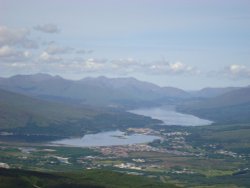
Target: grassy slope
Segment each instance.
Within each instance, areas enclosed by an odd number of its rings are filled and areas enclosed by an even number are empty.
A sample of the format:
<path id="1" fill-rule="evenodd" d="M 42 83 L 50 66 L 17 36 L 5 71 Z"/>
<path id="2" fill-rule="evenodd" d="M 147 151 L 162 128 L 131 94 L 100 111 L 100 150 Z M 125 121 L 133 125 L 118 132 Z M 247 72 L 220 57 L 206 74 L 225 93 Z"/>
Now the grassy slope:
<path id="1" fill-rule="evenodd" d="M 2 90 L 0 90 L 0 96 L 1 124 L 1 128 L 10 127 L 18 127 L 26 125 L 30 121 L 34 121 L 40 124 L 38 126 L 45 126 L 52 122 L 56 123 L 60 121 L 65 121 L 66 119 L 89 118 L 94 116 L 99 113 L 98 110 L 94 110 L 90 108 L 80 108 L 57 103 L 48 102 L 18 94 Z"/>
<path id="2" fill-rule="evenodd" d="M 213 120 L 213 121 L 223 123 L 243 123 L 250 122 L 250 87 L 246 87 L 241 89 L 235 90 L 219 96 L 209 99 L 201 101 L 191 102 L 188 103 L 177 107 L 177 110 L 183 112 L 193 114 L 202 118 Z"/>
<path id="3" fill-rule="evenodd" d="M 228 106 L 219 107 L 209 108 L 203 108 L 201 107 L 200 109 L 196 108 L 192 108 L 181 109 L 180 111 L 187 113 L 193 114 L 199 117 L 206 119 L 212 120 L 219 123 L 243 123 L 250 122 L 250 103 L 245 103 L 247 104 L 243 104 Z"/>
<path id="4" fill-rule="evenodd" d="M 228 187 L 239 188 L 245 188 L 250 187 L 250 170 L 242 170 L 248 168 L 250 164 L 249 158 L 250 154 L 250 123 L 246 123 L 242 124 L 238 123 L 239 124 L 216 124 L 207 126 L 191 127 L 173 127 L 170 129 L 178 131 L 180 129 L 186 130 L 191 134 L 186 137 L 186 143 L 193 146 L 194 148 L 198 148 L 205 152 L 205 157 L 195 157 L 188 160 L 184 159 L 183 163 L 185 167 L 202 171 L 194 174 L 169 174 L 170 177 L 178 182 L 185 182 L 186 187 L 209 188 L 224 188 Z M 242 158 L 236 157 L 236 158 L 226 155 L 216 153 L 216 152 L 221 150 L 234 152 L 244 157 Z M 178 160 L 176 158 L 172 164 Z"/>
<path id="5" fill-rule="evenodd" d="M 126 188 L 134 187 L 132 188 L 140 188 L 144 187 L 153 188 L 174 188 L 177 187 L 171 184 L 161 183 L 156 180 L 149 178 L 138 176 L 132 175 L 128 175 L 109 171 L 99 170 L 85 170 L 81 173 L 46 173 L 30 171 L 21 170 L 13 169 L 8 170 L 0 168 L 0 176 L 1 188 L 20 188 L 18 187 L 27 188 L 41 187 L 46 188 L 57 188 L 61 187 L 68 188 Z"/>
<path id="6" fill-rule="evenodd" d="M 187 137 L 187 141 L 191 143 L 193 145 L 199 146 L 203 145 L 216 144 L 223 149 L 236 152 L 240 154 L 250 154 L 250 123 L 247 123 L 243 124 L 218 124 L 207 126 L 195 127 L 191 127 L 190 130 L 192 134 L 191 135 Z"/>
<path id="7" fill-rule="evenodd" d="M 114 128 L 122 128 L 128 126 L 143 126 L 157 122 L 145 117 L 119 111 L 104 109 L 72 106 L 59 103 L 45 101 L 10 92 L 2 90 L 0 90 L 0 131 L 12 131 L 20 133 L 57 135 L 66 136 L 79 135 L 86 131 L 96 131 Z"/>

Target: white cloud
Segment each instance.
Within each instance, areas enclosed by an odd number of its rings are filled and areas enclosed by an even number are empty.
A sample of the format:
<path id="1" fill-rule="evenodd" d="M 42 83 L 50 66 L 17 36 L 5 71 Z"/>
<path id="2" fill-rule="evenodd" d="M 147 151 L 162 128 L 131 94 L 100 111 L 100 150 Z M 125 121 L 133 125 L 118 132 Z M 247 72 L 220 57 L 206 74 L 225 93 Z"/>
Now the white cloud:
<path id="1" fill-rule="evenodd" d="M 4 46 L 0 48 L 0 57 L 7 57 L 11 56 L 15 54 L 15 51 L 8 46 Z"/>
<path id="2" fill-rule="evenodd" d="M 104 61 L 100 60 L 96 60 L 96 59 L 91 58 L 89 59 L 88 59 L 84 62 L 83 62 L 82 66 L 83 64 L 83 69 L 87 70 L 88 71 L 100 71 L 104 69 L 105 68 Z"/>
<path id="3" fill-rule="evenodd" d="M 180 74 L 190 74 L 194 75 L 195 74 L 199 74 L 200 72 L 199 70 L 194 67 L 190 66 L 178 61 L 173 63 L 165 61 L 161 61 L 153 63 L 150 64 L 148 69 L 149 73 L 154 74 L 173 74 L 171 75 Z"/>
<path id="4" fill-rule="evenodd" d="M 230 72 L 234 74 L 237 74 L 241 72 L 246 70 L 246 66 L 242 65 L 232 64 L 234 65 L 230 65 L 229 68 Z"/>
<path id="5" fill-rule="evenodd" d="M 31 51 L 22 48 L 35 48 L 35 42 L 30 39 L 30 31 L 27 29 L 15 29 L 4 26 L 0 26 L 0 63 L 12 63 L 14 67 L 26 67 L 23 65 L 37 67 L 37 70 L 52 70 L 56 73 L 64 72 L 88 73 L 89 72 L 101 74 L 127 75 L 136 73 L 143 74 L 160 75 L 197 74 L 199 71 L 194 67 L 185 64 L 181 62 L 171 62 L 163 61 L 145 62 L 134 59 L 133 58 L 107 59 L 89 58 L 85 60 L 81 58 L 81 54 L 91 55 L 94 51 L 90 50 L 80 50 L 68 47 L 57 45 L 56 41 L 43 44 L 47 46 L 41 52 L 38 48 Z M 44 25 L 39 25 L 33 28 L 36 30 L 47 33 L 59 33 L 59 28 L 55 24 L 46 24 Z M 76 54 L 76 58 L 72 56 Z M 21 66 L 17 66 L 19 62 Z"/>
<path id="6" fill-rule="evenodd" d="M 24 57 L 28 58 L 32 56 L 30 55 L 32 55 L 30 51 L 24 51 L 23 53 Z"/>
<path id="7" fill-rule="evenodd" d="M 95 51 L 91 50 L 79 50 L 75 52 L 78 54 L 91 54 Z"/>
<path id="8" fill-rule="evenodd" d="M 46 24 L 42 25 L 38 25 L 34 27 L 35 30 L 46 33 L 59 33 L 60 31 L 60 30 L 57 25 L 53 24 Z"/>
<path id="9" fill-rule="evenodd" d="M 28 64 L 26 63 L 13 63 L 9 64 L 9 66 L 17 68 L 21 68 L 28 67 Z"/>
<path id="10" fill-rule="evenodd" d="M 65 54 L 70 52 L 73 51 L 73 48 L 67 47 L 62 47 L 55 44 L 52 44 L 48 46 L 45 50 L 46 52 L 53 55 L 56 54 Z"/>
<path id="11" fill-rule="evenodd" d="M 186 67 L 187 66 L 180 62 L 174 62 L 176 63 L 171 63 L 169 66 L 170 70 L 171 70 L 175 72 L 182 72 L 184 69 L 184 71 L 187 70 Z"/>
<path id="12" fill-rule="evenodd" d="M 41 52 L 43 53 L 39 56 L 39 60 L 41 61 L 48 62 L 61 62 L 63 59 L 60 57 L 53 55 L 50 54 L 44 51 L 45 52 Z"/>
<path id="13" fill-rule="evenodd" d="M 106 64 L 107 60 L 105 59 L 104 59 L 89 58 L 85 60 L 81 59 L 68 60 L 67 62 L 63 64 L 63 66 L 66 70 L 70 72 L 81 73 L 89 72 L 102 73 L 110 71 L 110 67 Z"/>
<path id="14" fill-rule="evenodd" d="M 29 30 L 23 29 L 19 29 L 17 30 L 11 29 L 5 26 L 0 26 L 0 45 L 16 44 L 17 43 L 24 40 L 27 36 L 29 32 L 27 31 Z"/>
<path id="15" fill-rule="evenodd" d="M 189 65 L 184 64 L 181 62 L 177 62 L 173 63 L 170 63 L 169 66 L 170 70 L 176 73 L 181 73 L 185 72 L 183 73 L 188 72 L 193 72 L 194 68 L 191 66 L 187 66 Z"/>
<path id="16" fill-rule="evenodd" d="M 120 58 L 122 59 L 113 60 L 110 62 L 121 66 L 127 66 L 130 65 L 128 66 L 135 65 L 139 64 L 139 61 L 134 60 L 133 58 L 128 58 L 124 59 Z"/>
<path id="17" fill-rule="evenodd" d="M 0 61 L 3 62 L 17 62 L 24 61 L 30 58 L 31 56 L 31 52 L 30 52 L 26 50 L 27 51 L 16 50 L 12 48 L 9 46 L 3 46 L 1 47 L 0 48 Z"/>
<path id="18" fill-rule="evenodd" d="M 230 66 L 226 67 L 224 73 L 225 71 L 225 74 L 230 76 L 234 78 L 240 77 L 249 78 L 250 78 L 250 67 L 245 66 L 247 65 L 235 64 L 231 64 Z"/>
<path id="19" fill-rule="evenodd" d="M 37 43 L 36 45 L 35 41 L 31 40 L 28 38 L 29 34 L 29 30 L 25 29 L 15 29 L 4 26 L 0 26 L 0 46 L 10 45 L 12 46 L 14 45 L 26 48 L 37 48 Z"/>
<path id="20" fill-rule="evenodd" d="M 74 48 L 58 46 L 55 42 L 48 44 L 46 49 L 42 51 L 36 50 L 31 52 L 27 50 L 22 51 L 20 50 L 16 50 L 11 46 L 4 46 L 0 48 L 0 58 L 1 62 L 9 62 L 13 63 L 13 68 L 25 67 L 25 62 L 30 68 L 32 64 L 34 68 L 35 66 L 37 71 L 49 71 L 56 74 L 69 73 L 73 73 L 78 74 L 87 73 L 103 75 L 109 74 L 110 75 L 127 75 L 140 74 L 163 75 L 181 75 L 179 74 L 192 75 L 197 74 L 199 71 L 194 67 L 185 64 L 181 62 L 174 62 L 160 61 L 146 62 L 142 61 L 132 58 L 110 59 L 92 58 L 84 59 L 78 56 L 72 57 L 78 53 Z M 19 66 L 14 63 L 19 63 L 18 62 L 23 64 Z M 68 54 L 73 51 L 77 53 Z M 29 59 L 29 61 L 23 61 Z"/>
<path id="21" fill-rule="evenodd" d="M 166 74 L 177 75 L 181 74 L 192 75 L 199 74 L 200 71 L 194 67 L 186 65 L 186 64 L 180 62 L 170 63 L 165 61 L 155 62 L 143 62 L 136 60 L 132 58 L 112 60 L 90 58 L 86 60 L 79 60 L 81 61 L 76 60 L 73 62 L 68 62 L 66 66 L 69 66 L 69 69 L 78 67 L 78 70 L 74 70 L 76 71 L 80 71 L 84 72 L 91 71 L 96 71 L 96 73 L 104 74 L 108 73 L 115 74 L 119 74 L 124 75 L 132 73 L 140 73 L 162 75 L 168 75 Z M 70 64 L 75 64 L 71 67 Z"/>
<path id="22" fill-rule="evenodd" d="M 170 63 L 165 61 L 155 62 L 144 62 L 136 60 L 132 58 L 112 60 L 102 59 L 90 58 L 85 60 L 81 59 L 77 59 L 64 61 L 64 65 L 65 71 L 71 70 L 79 73 L 82 72 L 89 72 L 89 71 L 101 74 L 110 74 L 123 75 L 137 73 L 142 73 L 156 75 L 177 75 L 181 74 L 190 75 L 194 75 L 199 74 L 199 70 L 194 67 L 185 64 L 180 62 Z M 50 54 L 46 54 L 45 58 L 49 58 L 48 55 Z"/>

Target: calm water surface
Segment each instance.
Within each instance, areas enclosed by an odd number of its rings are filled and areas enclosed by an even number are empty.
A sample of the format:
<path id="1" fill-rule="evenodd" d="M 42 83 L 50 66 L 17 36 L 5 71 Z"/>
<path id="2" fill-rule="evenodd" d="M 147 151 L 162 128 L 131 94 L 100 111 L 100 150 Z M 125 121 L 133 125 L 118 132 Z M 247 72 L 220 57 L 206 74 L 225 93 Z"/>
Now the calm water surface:
<path id="1" fill-rule="evenodd" d="M 190 126 L 209 125 L 214 122 L 208 120 L 202 119 L 192 115 L 180 113 L 175 111 L 173 107 L 158 107 L 156 108 L 151 108 L 137 109 L 129 111 L 129 112 L 140 115 L 149 116 L 152 118 L 161 120 L 163 121 L 165 125 L 175 125 Z"/>
<path id="2" fill-rule="evenodd" d="M 135 144 L 152 142 L 154 140 L 160 138 L 156 136 L 139 134 L 125 135 L 125 133 L 117 130 L 118 131 L 111 131 L 103 132 L 95 134 L 88 134 L 84 136 L 81 138 L 72 138 L 55 141 L 51 142 L 53 145 L 63 145 L 79 147 L 85 147 L 102 146 L 123 145 Z"/>
<path id="3" fill-rule="evenodd" d="M 50 142 L 54 145 L 62 145 L 78 147 L 86 147 L 101 146 L 124 145 L 135 144 L 146 143 L 151 142 L 156 139 L 159 139 L 159 137 L 151 135 L 136 134 L 128 135 L 121 131 L 115 130 L 117 131 L 110 131 L 93 134 L 88 134 L 80 138 L 71 138 Z M 130 112 L 132 113 L 146 116 L 150 116 L 151 118 L 158 119 L 163 121 L 165 125 L 174 125 L 191 126 L 208 125 L 212 123 L 212 121 L 201 119 L 197 117 L 192 115 L 184 114 L 177 112 L 172 108 L 166 107 L 159 107 L 157 108 L 151 108 L 131 110 Z"/>

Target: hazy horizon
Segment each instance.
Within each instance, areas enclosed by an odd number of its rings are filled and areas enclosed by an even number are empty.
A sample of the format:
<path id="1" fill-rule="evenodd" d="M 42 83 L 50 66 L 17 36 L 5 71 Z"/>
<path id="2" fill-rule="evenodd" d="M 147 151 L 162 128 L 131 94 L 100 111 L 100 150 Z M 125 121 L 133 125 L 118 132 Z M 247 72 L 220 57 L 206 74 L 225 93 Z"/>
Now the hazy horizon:
<path id="1" fill-rule="evenodd" d="M 175 86 L 169 85 L 162 85 L 152 82 L 139 79 L 132 76 L 126 76 L 114 77 L 102 75 L 96 76 L 88 76 L 80 78 L 75 79 L 71 78 L 67 78 L 63 76 L 56 74 L 42 73 L 36 73 L 34 74 L 17 74 L 9 76 L 1 77 L 0 75 L 0 78 L 10 78 L 16 76 L 29 76 L 41 74 L 48 75 L 55 77 L 58 76 L 66 80 L 78 81 L 83 79 L 92 78 L 99 78 L 104 77 L 110 79 L 118 79 L 123 78 L 121 79 L 131 78 L 135 79 L 139 81 L 151 83 L 161 87 L 173 87 L 181 89 L 185 91 L 196 91 L 207 88 L 219 88 L 236 87 L 250 87 L 250 85 L 241 85 L 243 86 L 236 85 L 232 85 L 224 86 L 220 87 L 206 86 L 199 88 L 195 89 L 183 88 Z"/>
<path id="2" fill-rule="evenodd" d="M 108 0 L 100 1 L 96 0 L 76 1 L 57 0 L 53 1 L 11 0 L 0 0 L 0 77 L 7 77 L 19 74 L 26 74 L 47 73 L 53 75 L 59 75 L 64 78 L 74 80 L 89 77 L 105 76 L 110 77 L 134 77 L 140 80 L 150 82 L 162 86 L 170 86 L 188 90 L 195 90 L 208 87 L 249 86 L 250 79 L 250 2 L 246 0 L 199 1 L 195 0 L 186 1 L 176 0 L 168 0 L 122 1 Z"/>

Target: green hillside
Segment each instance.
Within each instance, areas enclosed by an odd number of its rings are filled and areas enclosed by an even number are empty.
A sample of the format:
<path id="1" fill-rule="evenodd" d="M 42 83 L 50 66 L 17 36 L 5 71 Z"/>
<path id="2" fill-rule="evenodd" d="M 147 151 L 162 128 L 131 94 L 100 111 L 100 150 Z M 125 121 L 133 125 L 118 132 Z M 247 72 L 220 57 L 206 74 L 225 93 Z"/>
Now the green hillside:
<path id="1" fill-rule="evenodd" d="M 246 154 L 246 155 L 250 154 L 250 123 L 245 123 L 243 124 L 216 124 L 208 126 L 192 127 L 188 128 L 192 133 L 187 137 L 187 141 L 190 143 L 195 146 L 200 146 L 204 145 L 205 146 L 214 145 L 214 143 L 218 147 L 226 150 L 235 152 L 239 154 Z"/>
<path id="2" fill-rule="evenodd" d="M 8 131 L 21 134 L 33 134 L 61 136 L 66 136 L 81 135 L 88 131 L 102 131 L 106 129 L 114 129 L 123 128 L 129 126 L 137 126 L 141 127 L 160 122 L 149 118 L 128 113 L 117 110 L 78 106 L 67 105 L 59 103 L 45 101 L 38 99 L 2 90 L 0 90 L 0 131 Z"/>
<path id="3" fill-rule="evenodd" d="M 98 170 L 85 170 L 81 173 L 46 173 L 30 171 L 13 169 L 8 170 L 0 168 L 0 176 L 1 188 L 41 188 L 39 187 L 46 188 L 106 188 L 141 188 L 145 187 L 152 188 L 176 188 L 177 186 L 170 184 L 166 183 L 162 183 L 154 179 L 139 176 L 122 174 L 110 171 Z"/>
<path id="4" fill-rule="evenodd" d="M 0 90 L 1 128 L 9 128 L 22 127 L 29 123 L 34 123 L 40 126 L 48 126 L 49 123 L 58 123 L 63 122 L 68 119 L 90 118 L 94 116 L 99 113 L 98 110 L 94 110 L 90 108 L 80 108 L 71 106 L 67 106 L 63 104 L 57 103 L 53 103 L 18 94 L 2 90 Z"/>
<path id="5" fill-rule="evenodd" d="M 207 119 L 214 120 L 212 121 L 223 123 L 243 123 L 250 122 L 250 87 L 245 87 L 247 88 L 243 88 L 236 90 L 231 91 L 225 94 L 219 96 L 205 100 L 197 101 L 190 101 L 185 104 L 181 105 L 177 107 L 177 110 L 182 112 L 187 113 L 193 114 L 202 118 Z"/>

